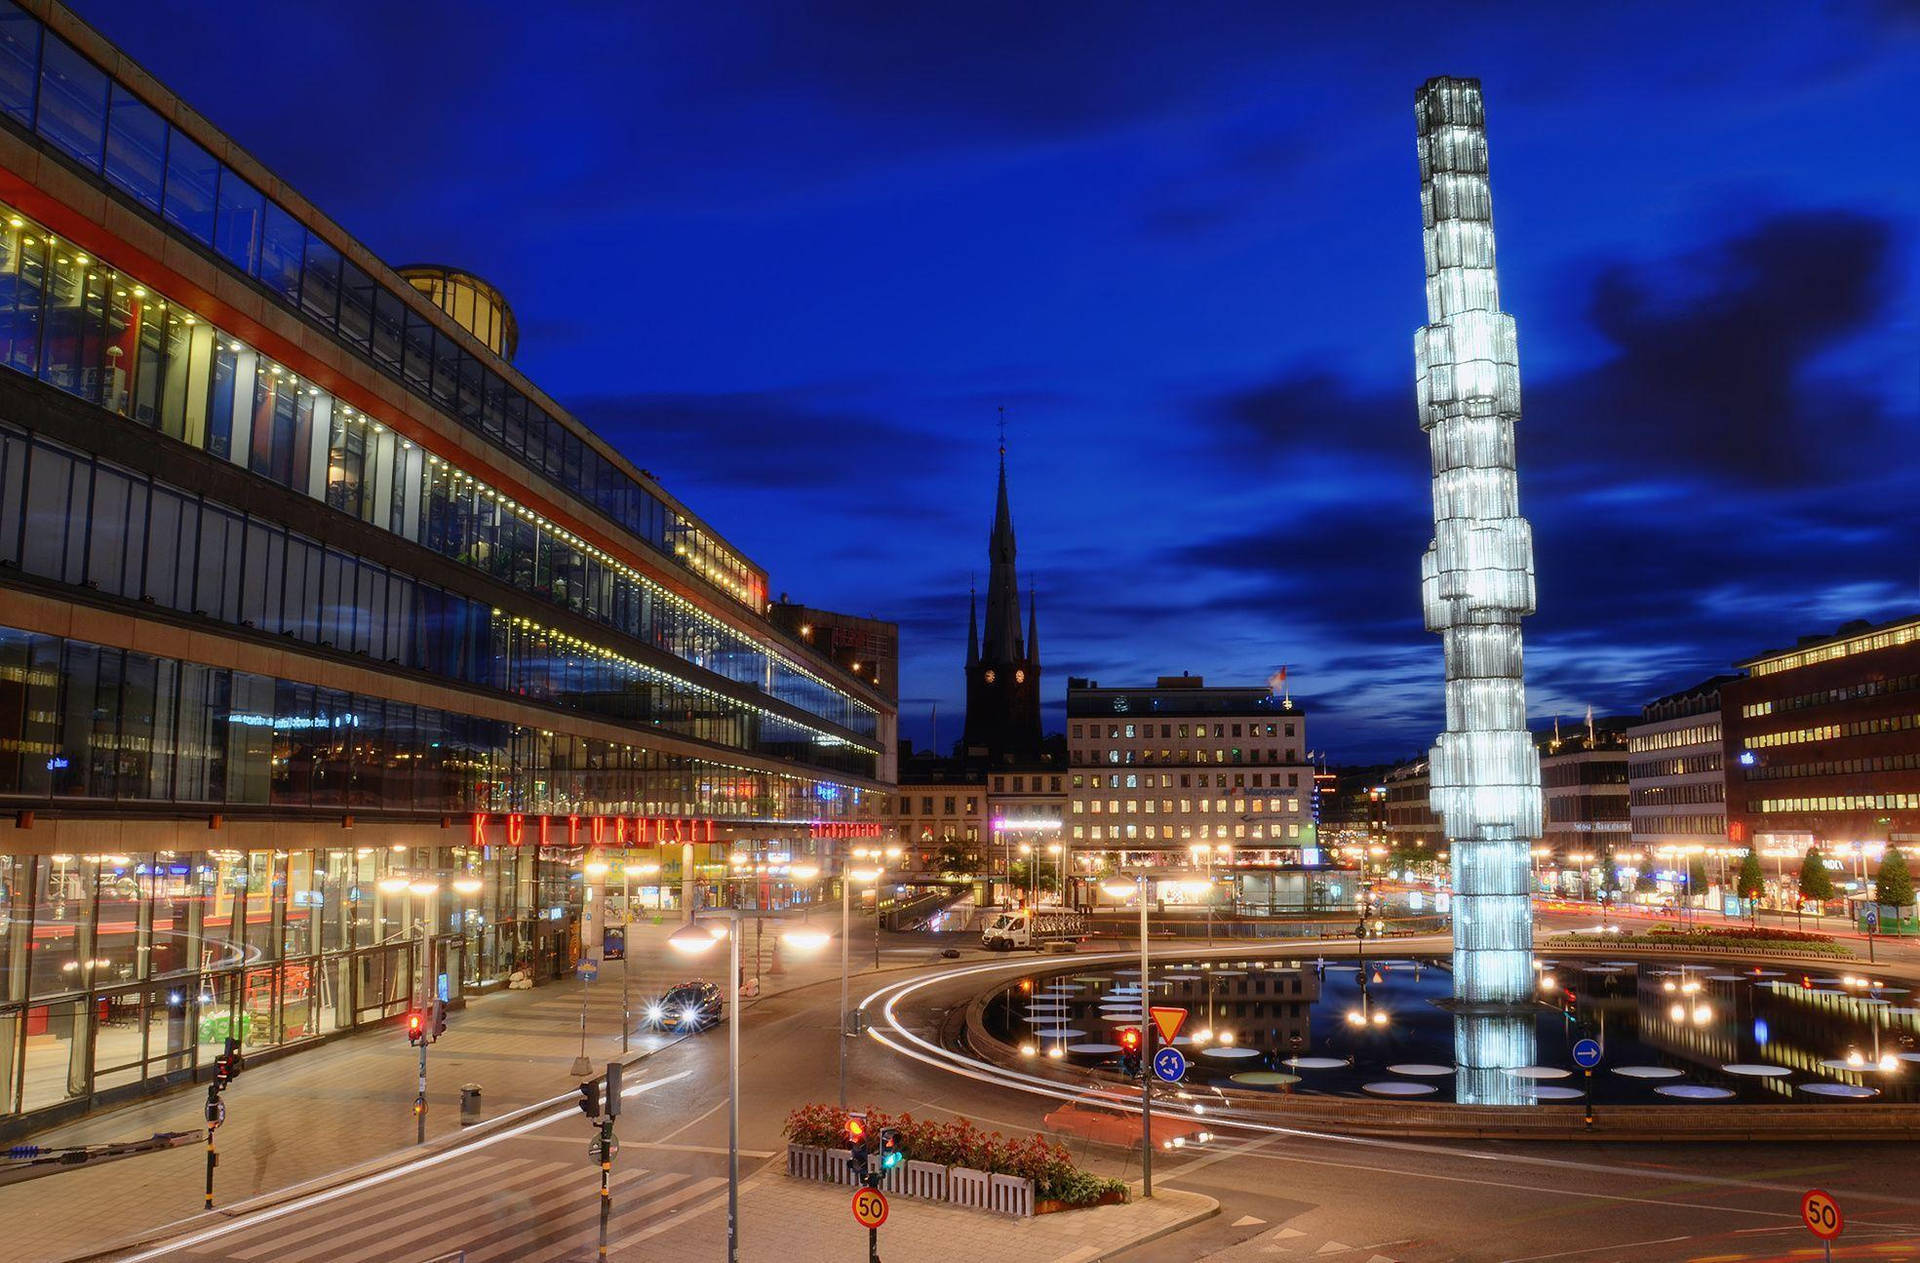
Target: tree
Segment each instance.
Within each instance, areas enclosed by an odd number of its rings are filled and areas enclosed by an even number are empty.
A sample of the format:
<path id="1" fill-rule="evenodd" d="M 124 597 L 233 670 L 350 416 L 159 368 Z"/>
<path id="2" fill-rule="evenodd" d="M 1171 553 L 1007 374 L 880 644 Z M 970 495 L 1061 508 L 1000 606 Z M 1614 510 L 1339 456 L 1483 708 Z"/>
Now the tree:
<path id="1" fill-rule="evenodd" d="M 1876 902 L 1893 906 L 1898 919 L 1901 909 L 1914 902 L 1915 895 L 1912 875 L 1903 852 L 1896 847 L 1889 846 L 1877 873 L 1876 882 Z"/>
<path id="2" fill-rule="evenodd" d="M 1809 847 L 1803 860 L 1799 876 L 1799 894 L 1802 899 L 1824 904 L 1835 897 L 1834 887 L 1823 856 L 1818 847 Z"/>
<path id="3" fill-rule="evenodd" d="M 1748 901 L 1751 919 L 1757 921 L 1757 902 L 1764 892 L 1765 881 L 1761 863 L 1755 851 L 1749 848 L 1745 853 L 1736 877 L 1736 892 L 1739 898 Z"/>
<path id="4" fill-rule="evenodd" d="M 1704 857 L 1696 854 L 1690 857 L 1688 865 L 1687 892 L 1690 896 L 1698 896 L 1706 893 L 1711 884 Z"/>

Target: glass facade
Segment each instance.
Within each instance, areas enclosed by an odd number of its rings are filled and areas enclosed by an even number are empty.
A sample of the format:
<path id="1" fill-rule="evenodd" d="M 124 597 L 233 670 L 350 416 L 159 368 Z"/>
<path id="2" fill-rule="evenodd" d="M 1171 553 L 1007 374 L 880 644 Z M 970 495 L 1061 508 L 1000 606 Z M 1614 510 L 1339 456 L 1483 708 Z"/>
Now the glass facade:
<path id="1" fill-rule="evenodd" d="M 619 469 L 553 414 L 399 298 L 407 283 L 392 274 L 371 277 L 246 180 L 149 108 L 11 0 L 0 0 L 0 116 L 36 135 L 64 157 L 95 175 L 103 175 L 134 201 L 260 284 L 284 304 L 337 335 L 344 343 L 528 468 L 585 501 L 669 558 L 758 613 L 767 599 L 765 577 L 687 516 Z"/>
<path id="2" fill-rule="evenodd" d="M 839 729 L 810 734 L 816 753 L 853 772 L 846 760 L 863 737 L 869 768 L 878 719 L 875 710 L 659 584 L 536 515 L 201 318 L 4 206 L 0 210 L 0 364 L 43 381 L 511 585 L 515 590 L 597 622 L 737 683 L 748 684 Z M 0 521 L 0 556 L 7 555 L 7 523 Z M 125 595 L 162 597 L 150 589 Z"/>

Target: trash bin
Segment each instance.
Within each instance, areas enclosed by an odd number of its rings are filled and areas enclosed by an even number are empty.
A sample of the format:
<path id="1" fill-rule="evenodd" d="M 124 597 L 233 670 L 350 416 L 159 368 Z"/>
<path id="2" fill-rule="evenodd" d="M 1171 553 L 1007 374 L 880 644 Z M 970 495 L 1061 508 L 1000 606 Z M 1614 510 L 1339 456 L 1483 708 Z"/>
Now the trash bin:
<path id="1" fill-rule="evenodd" d="M 464 1127 L 481 1121 L 483 1116 L 482 1111 L 482 1092 L 481 1085 L 474 1083 L 462 1084 L 460 1091 L 460 1124 Z"/>

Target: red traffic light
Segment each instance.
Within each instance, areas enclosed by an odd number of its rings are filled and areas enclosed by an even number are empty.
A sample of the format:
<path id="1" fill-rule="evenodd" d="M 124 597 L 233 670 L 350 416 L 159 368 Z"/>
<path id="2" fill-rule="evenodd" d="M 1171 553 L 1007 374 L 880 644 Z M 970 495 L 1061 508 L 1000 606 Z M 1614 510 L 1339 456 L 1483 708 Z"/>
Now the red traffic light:
<path id="1" fill-rule="evenodd" d="M 424 1020 L 424 1015 L 418 1011 L 408 1012 L 406 1024 L 409 1043 L 413 1044 L 421 1042 L 423 1038 Z"/>
<path id="2" fill-rule="evenodd" d="M 1129 1052 L 1138 1050 L 1141 1044 L 1142 1036 L 1139 1028 L 1129 1027 L 1118 1030 L 1117 1036 L 1122 1047 Z"/>
<path id="3" fill-rule="evenodd" d="M 858 1141 L 864 1139 L 867 1130 L 864 1119 L 857 1117 L 849 1117 L 845 1126 L 845 1134 L 847 1139 L 851 1141 Z"/>

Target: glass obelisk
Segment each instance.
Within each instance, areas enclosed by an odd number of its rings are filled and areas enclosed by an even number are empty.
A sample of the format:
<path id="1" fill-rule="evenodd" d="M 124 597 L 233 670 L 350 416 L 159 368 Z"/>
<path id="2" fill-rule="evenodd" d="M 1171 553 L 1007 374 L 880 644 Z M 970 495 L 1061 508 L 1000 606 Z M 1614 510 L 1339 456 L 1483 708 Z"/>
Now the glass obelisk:
<path id="1" fill-rule="evenodd" d="M 1534 997 L 1528 851 L 1542 829 L 1538 756 L 1526 726 L 1520 620 L 1535 609 L 1531 533 L 1518 505 L 1514 433 L 1520 409 L 1515 323 L 1499 305 L 1483 99 L 1477 79 L 1430 79 L 1416 94 L 1428 322 L 1415 337 L 1420 421 L 1430 440 L 1435 534 L 1421 562 L 1425 625 L 1443 638 L 1447 726 L 1431 752 L 1431 802 L 1453 850 L 1454 1009 L 1490 1019 L 1504 1012 L 1516 1019 Z M 1531 1062 L 1531 1020 L 1490 1023 L 1502 1031 L 1471 1039 L 1464 1023 L 1456 1036 L 1461 1073 L 1460 1100 L 1515 1099 L 1504 1069 Z"/>

